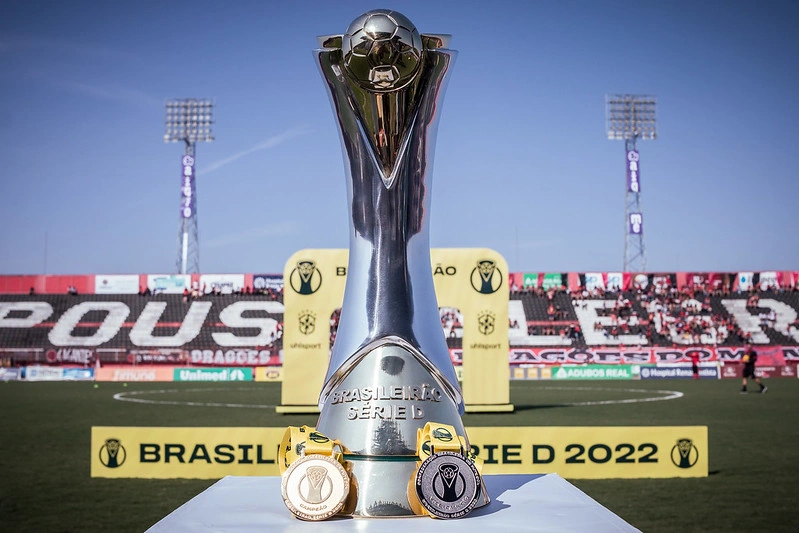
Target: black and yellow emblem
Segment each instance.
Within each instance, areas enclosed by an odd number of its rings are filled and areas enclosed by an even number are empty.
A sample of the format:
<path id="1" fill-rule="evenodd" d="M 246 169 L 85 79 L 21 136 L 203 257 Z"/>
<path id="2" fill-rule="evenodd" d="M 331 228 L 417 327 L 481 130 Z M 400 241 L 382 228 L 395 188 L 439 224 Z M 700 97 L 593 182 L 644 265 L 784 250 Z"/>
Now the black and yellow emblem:
<path id="1" fill-rule="evenodd" d="M 304 335 L 308 335 L 312 334 L 315 330 L 316 316 L 311 310 L 306 310 L 301 312 L 298 318 L 299 326 L 299 331 Z"/>
<path id="2" fill-rule="evenodd" d="M 698 460 L 699 456 L 698 450 L 691 439 L 683 438 L 685 439 L 679 439 L 670 452 L 670 457 L 674 465 L 680 468 L 685 469 L 693 467 Z"/>
<path id="3" fill-rule="evenodd" d="M 108 468 L 117 468 L 124 464 L 126 457 L 126 451 L 119 439 L 111 438 L 105 441 L 99 452 L 99 458 L 102 464 Z"/>
<path id="4" fill-rule="evenodd" d="M 470 275 L 470 282 L 474 290 L 482 294 L 492 294 L 498 291 L 502 284 L 502 272 L 496 266 L 496 261 L 486 259 L 478 261 L 476 266 L 472 271 Z"/>
<path id="5" fill-rule="evenodd" d="M 432 437 L 439 440 L 443 442 L 449 442 L 453 440 L 453 436 L 452 432 L 445 427 L 435 427 L 432 432 Z"/>
<path id="6" fill-rule="evenodd" d="M 436 517 L 446 519 L 459 518 L 468 514 L 478 503 L 481 492 L 481 480 L 480 475 L 473 462 L 458 452 L 445 451 L 436 453 L 423 461 L 412 480 L 418 501 L 427 513 Z"/>
<path id="7" fill-rule="evenodd" d="M 495 330 L 495 321 L 496 319 L 495 314 L 489 311 L 482 311 L 478 316 L 478 331 L 482 334 L 486 336 L 492 334 Z"/>
<path id="8" fill-rule="evenodd" d="M 318 291 L 322 283 L 322 276 L 320 272 L 316 267 L 315 261 L 309 260 L 303 260 L 297 262 L 296 266 L 289 275 L 289 283 L 292 289 L 297 293 L 303 295 L 309 295 Z"/>

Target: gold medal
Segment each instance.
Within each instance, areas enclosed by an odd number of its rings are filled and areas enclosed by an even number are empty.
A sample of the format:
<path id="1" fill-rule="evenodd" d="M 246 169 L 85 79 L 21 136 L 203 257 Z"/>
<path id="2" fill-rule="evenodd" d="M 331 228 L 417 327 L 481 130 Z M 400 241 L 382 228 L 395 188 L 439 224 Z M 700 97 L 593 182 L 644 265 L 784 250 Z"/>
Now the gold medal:
<path id="1" fill-rule="evenodd" d="M 343 507 L 350 490 L 350 481 L 348 473 L 338 461 L 329 456 L 315 454 L 302 456 L 291 464 L 282 476 L 282 496 L 286 505 L 291 512 L 300 519 L 312 521 L 324 520 L 338 513 Z"/>

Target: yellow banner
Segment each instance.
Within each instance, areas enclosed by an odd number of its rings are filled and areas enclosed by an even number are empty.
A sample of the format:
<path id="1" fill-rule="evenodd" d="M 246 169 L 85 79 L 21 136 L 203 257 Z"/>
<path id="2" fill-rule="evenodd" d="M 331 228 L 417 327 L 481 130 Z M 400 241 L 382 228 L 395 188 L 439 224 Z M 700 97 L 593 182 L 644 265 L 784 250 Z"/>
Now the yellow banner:
<path id="1" fill-rule="evenodd" d="M 280 474 L 276 463 L 278 447 L 286 428 L 237 428 L 231 427 L 191 428 L 169 427 L 92 427 L 91 444 L 91 476 L 111 478 L 190 478 L 217 479 L 228 475 L 247 476 L 275 476 Z"/>
<path id="2" fill-rule="evenodd" d="M 706 426 L 614 427 L 555 427 L 474 427 L 466 429 L 473 449 L 484 462 L 483 474 L 557 473 L 563 477 L 575 479 L 705 477 L 708 473 L 708 434 Z M 276 461 L 278 446 L 286 428 L 92 427 L 91 444 L 91 476 L 114 478 L 193 478 L 216 479 L 227 475 L 260 476 L 280 475 Z"/>
<path id="3" fill-rule="evenodd" d="M 482 427 L 466 428 L 472 448 L 484 462 L 484 473 L 557 473 L 563 477 L 575 479 L 701 477 L 708 476 L 708 439 L 706 426 L 620 427 Z"/>
<path id="4" fill-rule="evenodd" d="M 462 387 L 467 411 L 481 409 L 491 411 L 491 405 L 501 411 L 512 410 L 509 400 L 508 366 L 508 265 L 498 252 L 484 248 L 464 249 L 432 249 L 430 253 L 434 286 L 439 308 L 450 308 L 455 313 L 450 321 L 448 335 L 462 338 Z M 284 302 L 283 363 L 281 407 L 316 407 L 330 355 L 330 318 L 342 304 L 347 276 L 349 251 L 345 249 L 305 249 L 293 254 L 286 263 L 284 270 L 285 290 Z M 453 320 L 459 313 L 461 319 Z"/>

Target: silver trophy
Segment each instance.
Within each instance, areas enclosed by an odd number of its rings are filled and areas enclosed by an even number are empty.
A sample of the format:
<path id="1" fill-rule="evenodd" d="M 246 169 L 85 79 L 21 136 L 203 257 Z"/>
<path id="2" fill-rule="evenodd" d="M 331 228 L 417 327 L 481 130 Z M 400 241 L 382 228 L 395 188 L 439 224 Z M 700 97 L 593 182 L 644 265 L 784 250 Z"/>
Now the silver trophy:
<path id="1" fill-rule="evenodd" d="M 319 401 L 321 413 L 316 427 L 319 432 L 346 445 L 357 497 L 354 516 L 401 516 L 414 514 L 408 501 L 408 481 L 415 472 L 417 458 L 417 431 L 430 421 L 452 425 L 460 436 L 465 434 L 461 416 L 464 411 L 463 398 L 443 335 L 432 276 L 429 241 L 431 175 L 435 136 L 445 84 L 456 53 L 446 48 L 449 35 L 420 35 L 411 21 L 396 11 L 374 10 L 355 18 L 344 35 L 321 37 L 317 56 L 341 132 L 347 178 L 350 237 L 347 283 L 337 335 Z"/>

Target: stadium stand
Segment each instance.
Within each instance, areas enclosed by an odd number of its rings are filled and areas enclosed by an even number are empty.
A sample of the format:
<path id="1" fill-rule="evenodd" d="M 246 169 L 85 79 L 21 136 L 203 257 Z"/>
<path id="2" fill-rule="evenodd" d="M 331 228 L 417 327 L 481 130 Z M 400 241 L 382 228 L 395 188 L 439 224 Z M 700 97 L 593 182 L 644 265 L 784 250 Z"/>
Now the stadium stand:
<path id="1" fill-rule="evenodd" d="M 150 291 L 144 275 L 132 277 L 134 294 L 91 293 L 95 286 L 107 292 L 107 276 L 97 276 L 0 276 L 0 361 L 5 365 L 48 364 L 190 364 L 201 365 L 244 364 L 255 366 L 280 364 L 283 326 L 283 286 L 252 288 L 253 275 L 238 275 L 245 285 L 225 284 L 205 287 L 192 277 L 192 290 Z M 785 273 L 617 275 L 607 291 L 598 281 L 602 276 L 571 273 L 557 275 L 565 281 L 560 287 L 521 287 L 511 282 L 508 331 L 511 352 L 521 349 L 593 350 L 600 349 L 630 350 L 655 347 L 679 349 L 741 347 L 747 344 L 787 348 L 794 354 L 799 343 L 799 271 Z M 441 326 L 450 349 L 457 353 L 462 346 L 464 316 L 455 308 L 440 309 Z M 340 316 L 337 310 L 330 318 L 332 346 Z M 52 287 L 57 293 L 40 292 Z"/>

